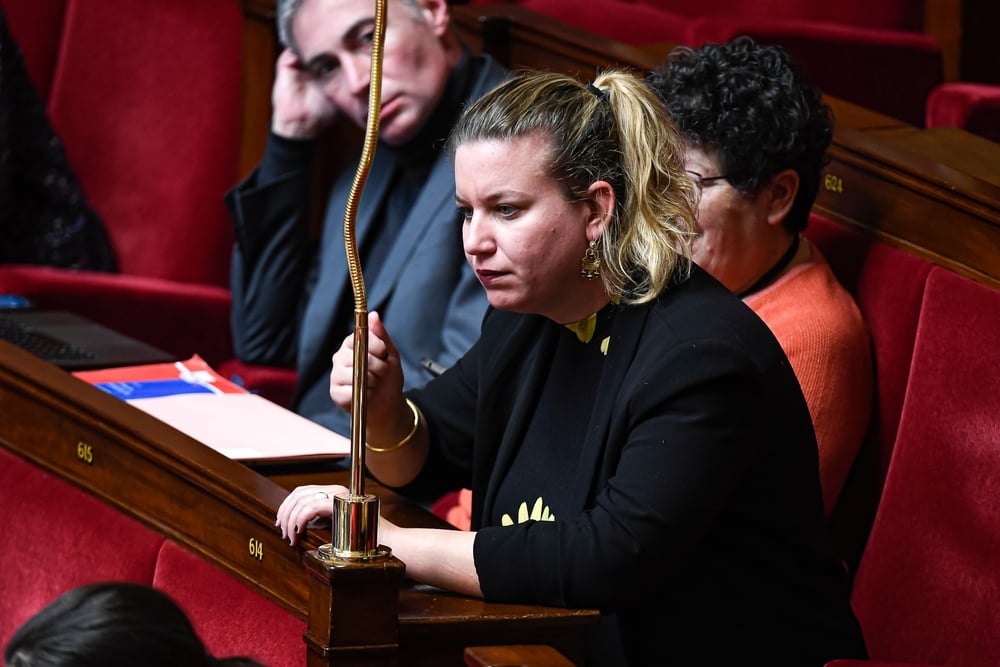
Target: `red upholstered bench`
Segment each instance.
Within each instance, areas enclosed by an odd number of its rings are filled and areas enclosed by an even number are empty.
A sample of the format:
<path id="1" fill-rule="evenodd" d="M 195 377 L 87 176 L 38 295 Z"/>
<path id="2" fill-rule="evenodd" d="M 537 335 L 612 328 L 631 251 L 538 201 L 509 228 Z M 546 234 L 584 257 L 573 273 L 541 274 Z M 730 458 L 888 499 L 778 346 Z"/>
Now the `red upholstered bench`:
<path id="1" fill-rule="evenodd" d="M 799 63 L 810 80 L 828 93 L 920 127 L 924 122 L 925 99 L 934 87 L 944 81 L 944 55 L 936 38 L 924 32 L 924 6 L 919 0 L 891 0 L 875 3 L 864 0 L 831 3 L 802 0 L 772 0 L 750 4 L 742 0 L 585 0 L 520 0 L 515 3 L 543 15 L 631 45 L 683 44 L 696 47 L 708 42 L 724 42 L 744 33 L 761 43 L 782 45 Z M 471 0 L 471 4 L 494 4 L 504 0 Z"/>
<path id="2" fill-rule="evenodd" d="M 0 572 L 0 647 L 5 646 L 20 624 L 63 592 L 83 584 L 101 581 L 124 581 L 152 585 L 170 595 L 181 605 L 211 652 L 218 656 L 247 655 L 271 667 L 301 667 L 306 662 L 305 622 L 212 565 L 125 514 L 0 447 L 0 503 L 6 517 Z"/>
<path id="3" fill-rule="evenodd" d="M 164 537 L 64 481 L 51 475 L 0 447 L 0 505 L 5 513 L 0 574 L 0 645 L 5 646 L 18 627 L 32 615 L 65 591 L 83 584 L 100 581 L 117 580 L 148 584 L 152 582 L 158 556 Z"/>
<path id="4" fill-rule="evenodd" d="M 2 0 L 13 34 L 23 50 L 28 71 L 42 95 L 51 124 L 63 142 L 89 202 L 105 222 L 121 273 L 112 275 L 29 266 L 0 266 L 0 293 L 20 293 L 46 308 L 67 308 L 186 359 L 195 352 L 212 363 L 231 357 L 228 273 L 234 233 L 222 200 L 224 192 L 240 178 L 243 14 L 239 3 L 228 0 Z"/>
<path id="5" fill-rule="evenodd" d="M 996 142 L 1000 142 L 1000 85 L 994 84 L 966 82 L 947 82 L 936 87 L 930 94 L 926 103 L 926 126 L 930 128 L 944 125 L 958 127 Z"/>
<path id="6" fill-rule="evenodd" d="M 217 656 L 250 655 L 268 667 L 301 667 L 306 664 L 307 650 L 303 637 L 306 630 L 306 623 L 197 556 L 167 540 L 160 551 L 152 584 L 169 595 L 183 607 L 211 653 Z"/>
<path id="7" fill-rule="evenodd" d="M 997 565 L 1000 545 L 1000 346 L 995 345 L 1000 325 L 1000 292 L 935 266 L 929 274 L 921 307 L 912 363 L 896 441 L 875 522 L 853 585 L 853 605 L 863 628 L 872 661 L 835 662 L 840 667 L 905 663 L 991 667 L 1000 663 L 1000 576 Z"/>

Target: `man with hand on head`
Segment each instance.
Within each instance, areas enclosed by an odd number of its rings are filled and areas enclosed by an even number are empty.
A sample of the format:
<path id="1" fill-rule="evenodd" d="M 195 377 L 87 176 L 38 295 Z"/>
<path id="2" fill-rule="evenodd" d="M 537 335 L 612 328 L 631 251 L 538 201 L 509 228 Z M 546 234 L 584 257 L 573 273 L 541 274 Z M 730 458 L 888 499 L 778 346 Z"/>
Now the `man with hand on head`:
<path id="1" fill-rule="evenodd" d="M 308 225 L 312 162 L 318 137 L 341 115 L 363 128 L 367 121 L 375 4 L 369 0 L 278 0 L 277 9 L 278 33 L 285 48 L 277 60 L 271 132 L 263 161 L 227 198 L 237 235 L 232 272 L 234 348 L 244 363 L 280 366 L 296 365 L 298 382 L 293 408 L 300 414 L 346 435 L 350 418 L 328 401 L 330 357 L 353 327 L 353 297 L 343 243 L 343 216 L 358 160 L 350 160 L 331 188 L 319 243 L 309 238 Z M 487 300 L 461 249 L 461 221 L 454 204 L 454 176 L 450 158 L 441 152 L 449 132 L 463 106 L 484 94 L 508 73 L 487 56 L 473 56 L 451 35 L 449 9 L 445 0 L 388 0 L 382 78 L 379 142 L 357 214 L 357 239 L 370 307 L 392 326 L 409 386 L 422 386 L 432 375 L 420 363 L 426 358 L 447 366 L 464 353 L 477 336 Z"/>

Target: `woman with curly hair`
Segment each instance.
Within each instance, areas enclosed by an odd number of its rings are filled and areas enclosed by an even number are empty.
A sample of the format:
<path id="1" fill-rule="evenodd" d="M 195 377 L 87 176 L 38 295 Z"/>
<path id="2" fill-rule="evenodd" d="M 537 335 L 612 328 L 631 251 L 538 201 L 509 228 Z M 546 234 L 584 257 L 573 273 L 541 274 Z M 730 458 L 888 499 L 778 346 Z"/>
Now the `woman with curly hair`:
<path id="1" fill-rule="evenodd" d="M 831 114 L 818 89 L 809 85 L 785 51 L 779 47 L 755 44 L 749 37 L 739 37 L 727 44 L 708 44 L 696 50 L 679 46 L 648 79 L 681 133 L 686 148 L 685 167 L 701 191 L 693 259 L 749 305 L 769 325 L 787 355 L 802 386 L 817 435 L 825 510 L 831 511 L 866 433 L 871 411 L 874 380 L 869 337 L 862 316 L 850 295 L 839 283 L 819 250 L 800 234 L 807 227 L 832 135 Z"/>

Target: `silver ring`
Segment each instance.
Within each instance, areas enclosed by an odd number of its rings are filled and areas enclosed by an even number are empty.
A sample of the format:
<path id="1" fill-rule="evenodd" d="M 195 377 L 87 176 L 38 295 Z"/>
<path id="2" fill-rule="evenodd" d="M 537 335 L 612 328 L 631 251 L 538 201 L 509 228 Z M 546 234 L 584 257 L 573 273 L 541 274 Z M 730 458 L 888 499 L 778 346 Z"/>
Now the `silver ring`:
<path id="1" fill-rule="evenodd" d="M 313 495 L 314 500 L 328 500 L 330 497 L 326 492 L 322 491 L 318 491 Z"/>

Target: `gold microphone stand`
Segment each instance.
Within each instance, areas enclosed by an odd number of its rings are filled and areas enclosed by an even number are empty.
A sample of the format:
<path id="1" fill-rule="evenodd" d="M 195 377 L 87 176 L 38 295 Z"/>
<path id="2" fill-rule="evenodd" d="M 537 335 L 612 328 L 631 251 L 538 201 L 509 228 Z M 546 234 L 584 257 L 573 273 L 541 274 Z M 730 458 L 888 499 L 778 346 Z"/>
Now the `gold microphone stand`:
<path id="1" fill-rule="evenodd" d="M 356 214 L 362 190 L 369 171 L 378 135 L 386 6 L 386 0 L 376 0 L 375 33 L 372 48 L 369 108 L 363 151 L 344 214 L 344 239 L 355 302 L 354 366 L 351 423 L 351 472 L 348 492 L 339 494 L 333 499 L 333 542 L 305 553 L 304 564 L 309 576 L 309 615 L 305 636 L 308 667 L 328 667 L 335 664 L 362 664 L 372 667 L 397 667 L 399 660 L 399 586 L 406 568 L 387 548 L 378 545 L 379 499 L 364 492 L 364 468 L 366 416 L 368 328 L 367 323 L 367 300 L 355 237 Z"/>
<path id="2" fill-rule="evenodd" d="M 366 290 L 359 259 L 355 233 L 358 204 L 369 172 L 377 141 L 379 126 L 385 24 L 386 0 L 376 0 L 376 8 L 371 60 L 369 108 L 362 154 L 347 202 L 344 217 L 344 240 L 355 305 L 354 315 L 355 321 L 353 353 L 354 365 L 351 422 L 351 462 L 349 491 L 334 497 L 333 542 L 320 547 L 319 552 L 323 560 L 331 561 L 339 559 L 364 560 L 387 558 L 390 554 L 388 548 L 378 546 L 379 498 L 364 492 L 364 467 L 366 420 L 368 329 L 368 311 Z"/>

